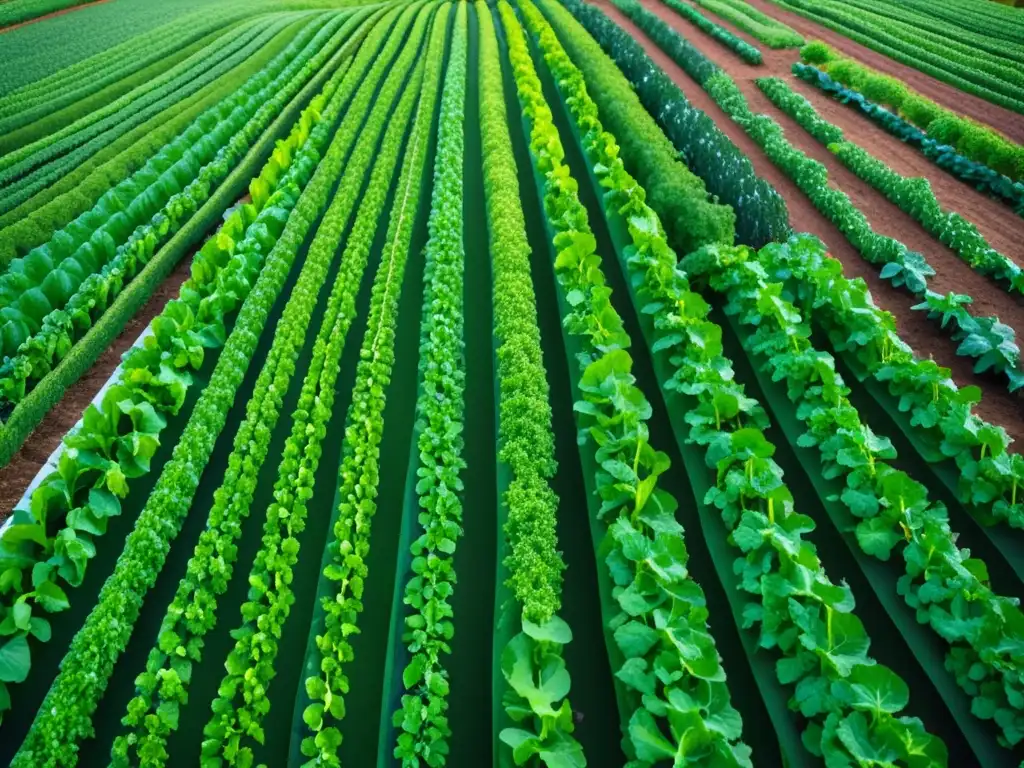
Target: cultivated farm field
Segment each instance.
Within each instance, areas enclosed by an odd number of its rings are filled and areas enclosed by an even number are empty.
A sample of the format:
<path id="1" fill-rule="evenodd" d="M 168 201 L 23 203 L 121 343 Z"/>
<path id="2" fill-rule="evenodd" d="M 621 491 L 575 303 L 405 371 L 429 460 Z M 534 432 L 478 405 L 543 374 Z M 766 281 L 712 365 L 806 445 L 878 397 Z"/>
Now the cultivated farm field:
<path id="1" fill-rule="evenodd" d="M 1024 766 L 1024 366 L 1017 332 L 1024 318 L 1024 9 L 995 0 L 239 0 L 0 0 L 0 630 L 0 766 L 286 766 L 952 768 Z"/>

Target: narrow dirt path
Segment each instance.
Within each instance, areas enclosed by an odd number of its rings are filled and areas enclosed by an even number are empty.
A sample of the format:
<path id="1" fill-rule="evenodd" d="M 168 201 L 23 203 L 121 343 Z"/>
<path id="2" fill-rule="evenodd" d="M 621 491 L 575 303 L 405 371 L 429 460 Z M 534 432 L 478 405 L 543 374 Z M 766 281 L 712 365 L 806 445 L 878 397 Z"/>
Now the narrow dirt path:
<path id="1" fill-rule="evenodd" d="M 187 258 L 183 258 L 171 273 L 158 287 L 109 348 L 103 352 L 90 369 L 68 389 L 55 407 L 50 410 L 5 467 L 0 468 L 0 524 L 7 518 L 31 481 L 39 471 L 67 433 L 79 420 L 87 407 L 118 366 L 122 356 L 135 342 L 144 329 L 169 301 L 177 297 L 182 283 L 189 277 L 192 258 L 191 253 Z"/>
<path id="2" fill-rule="evenodd" d="M 878 269 L 866 262 L 833 224 L 817 211 L 801 190 L 770 161 L 763 152 L 686 73 L 607 0 L 591 1 L 641 43 L 648 55 L 682 89 L 692 104 L 706 113 L 753 163 L 756 173 L 771 183 L 786 199 L 793 229 L 813 233 L 829 246 L 830 253 L 843 263 L 846 276 L 865 279 L 877 304 L 895 316 L 901 335 L 919 356 L 930 357 L 949 369 L 958 385 L 975 384 L 983 388 L 985 397 L 976 410 L 983 418 L 1005 427 L 1014 440 L 1024 440 L 1024 406 L 999 383 L 973 374 L 971 361 L 955 355 L 955 346 L 923 314 L 909 309 L 917 301 L 878 278 Z M 846 169 L 798 125 L 773 107 L 754 85 L 750 74 L 737 78 L 754 111 L 766 112 L 776 118 L 796 145 L 827 166 L 834 184 L 848 194 L 877 230 L 899 239 L 913 249 L 924 243 L 923 252 L 945 277 L 934 281 L 935 290 L 964 290 L 967 286 L 958 279 L 964 270 L 973 290 L 977 280 L 986 282 L 975 299 L 980 309 L 982 297 L 1001 290 L 973 272 L 950 252 L 941 261 L 936 253 L 942 248 L 920 226 Z M 727 70 L 748 66 L 701 33 L 656 0 L 642 0 L 648 8 L 657 13 L 659 5 L 667 14 L 664 19 L 715 60 L 714 48 L 718 46 L 722 56 L 733 59 Z M 1002 298 L 999 314 L 1011 323 L 1010 309 L 1015 315 L 1024 311 L 1008 298 Z M 759 77 L 763 67 L 752 67 Z"/>
<path id="3" fill-rule="evenodd" d="M 0 34 L 6 33 L 22 27 L 44 21 L 48 19 L 63 15 L 104 3 L 113 1 L 111 0 L 93 0 L 93 2 L 86 3 L 52 12 L 41 16 L 11 25 L 6 27 L 0 28 Z"/>
<path id="4" fill-rule="evenodd" d="M 759 47 L 765 60 L 762 66 L 748 65 L 731 52 L 676 15 L 659 0 L 648 0 L 647 6 L 656 12 L 727 72 L 748 91 L 747 83 L 760 94 L 760 90 L 752 82 L 755 78 L 773 76 L 781 78 L 810 101 L 822 117 L 841 128 L 847 137 L 887 163 L 893 170 L 905 176 L 920 176 L 928 179 L 939 203 L 946 209 L 957 212 L 974 224 L 994 248 L 1019 264 L 1024 264 L 1024 223 L 1004 205 L 945 172 L 918 151 L 885 131 L 857 110 L 834 100 L 820 90 L 792 75 L 792 64 L 800 58 L 795 50 L 772 50 L 741 30 L 690 0 L 682 0 L 739 37 Z"/>
<path id="5" fill-rule="evenodd" d="M 1024 142 L 1024 116 L 967 93 L 911 67 L 898 62 L 804 17 L 765 0 L 745 0 L 756 9 L 792 27 L 809 41 L 817 39 L 824 41 L 834 48 L 870 67 L 898 78 L 914 90 L 950 109 L 992 126 L 1018 142 Z M 799 57 L 796 50 L 778 52 L 790 56 L 790 64 Z"/>

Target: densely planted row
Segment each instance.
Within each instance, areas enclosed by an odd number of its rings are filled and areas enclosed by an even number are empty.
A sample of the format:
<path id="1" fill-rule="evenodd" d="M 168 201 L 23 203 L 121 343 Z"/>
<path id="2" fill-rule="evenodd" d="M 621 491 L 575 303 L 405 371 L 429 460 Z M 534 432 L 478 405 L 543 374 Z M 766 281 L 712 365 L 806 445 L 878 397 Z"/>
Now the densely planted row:
<path id="1" fill-rule="evenodd" d="M 613 305 L 585 208 L 578 199 L 576 183 L 563 163 L 564 151 L 518 24 L 507 4 L 500 3 L 520 100 L 531 131 L 531 154 L 542 185 L 544 205 L 557 253 L 554 267 L 560 290 L 564 329 L 579 345 L 578 369 L 573 374 L 580 400 L 573 406 L 586 441 L 580 450 L 590 453 L 597 468 L 593 481 L 601 502 L 599 515 L 604 537 L 599 550 L 607 553 L 605 566 L 615 584 L 616 613 L 603 617 L 613 630 L 615 648 L 608 648 L 615 675 L 629 693 L 629 709 L 620 713 L 629 736 L 629 756 L 646 766 L 699 747 L 727 765 L 750 765 L 749 748 L 741 742 L 740 718 L 728 702 L 729 694 L 715 644 L 708 630 L 703 594 L 686 570 L 687 554 L 680 526 L 672 516 L 678 502 L 657 483 L 669 466 L 668 456 L 651 446 L 647 424 L 653 411 L 631 373 L 630 340 Z M 612 195 L 624 189 L 639 189 L 617 158 L 614 137 L 604 132 L 578 71 L 568 58 L 547 22 L 528 0 L 519 3 L 578 127 L 585 125 L 583 140 L 589 154 L 601 154 L 602 185 Z M 662 238 L 656 214 L 644 205 L 642 210 L 623 209 L 631 223 Z M 661 735 L 658 717 L 670 727 L 671 742 Z M 722 728 L 710 727 L 706 716 L 721 716 Z M 686 637 L 687 652 L 683 653 L 676 640 Z M 616 208 L 629 201 L 619 198 Z"/>
<path id="2" fill-rule="evenodd" d="M 856 106 L 875 123 L 900 140 L 916 148 L 930 160 L 946 172 L 1011 207 L 1018 216 L 1024 217 L 1024 183 L 1013 180 L 984 163 L 971 159 L 951 145 L 933 138 L 898 114 L 865 97 L 863 93 L 843 85 L 824 71 L 800 62 L 794 62 L 792 69 L 794 75 L 815 86 L 844 103 Z"/>
<path id="3" fill-rule="evenodd" d="M 9 318 L 3 328 L 5 363 L 0 369 L 0 389 L 8 402 L 17 403 L 25 396 L 28 386 L 42 378 L 59 363 L 168 238 L 177 232 L 195 213 L 276 116 L 314 73 L 332 56 L 342 38 L 344 17 L 325 26 L 310 39 L 297 38 L 295 56 L 274 78 L 256 77 L 246 88 L 212 112 L 200 117 L 191 127 L 129 179 L 103 195 L 94 208 L 23 259 L 16 259 L 0 280 L 0 295 L 12 303 L 0 311 Z M 278 151 L 278 163 L 284 165 L 288 160 Z M 285 64 L 289 55 L 285 52 L 280 63 Z"/>
<path id="4" fill-rule="evenodd" d="M 495 607 L 499 613 L 494 649 L 506 687 L 501 693 L 505 716 L 497 737 L 518 765 L 536 756 L 550 766 L 558 755 L 569 765 L 580 766 L 586 763 L 581 746 L 575 740 L 569 700 L 571 681 L 562 648 L 572 640 L 572 630 L 560 616 L 564 563 L 558 548 L 556 515 L 559 501 L 549 484 L 556 470 L 547 374 L 542 356 L 530 255 L 503 90 L 503 79 L 493 17 L 483 1 L 477 3 L 480 25 L 480 110 L 484 180 L 493 274 L 494 333 L 499 395 L 499 465 L 510 473 L 501 498 L 505 550 L 498 550 L 508 579 L 505 585 L 512 599 Z"/>
<path id="5" fill-rule="evenodd" d="M 679 152 L 641 102 L 630 83 L 602 49 L 559 3 L 546 1 L 539 5 L 551 20 L 557 20 L 564 44 L 579 60 L 605 124 L 619 139 L 624 164 L 645 188 L 650 203 L 664 223 L 673 246 L 686 253 L 705 244 L 715 242 L 733 243 L 738 228 L 741 240 L 769 236 L 763 225 L 770 216 L 741 213 L 739 217 L 728 205 L 713 202 L 703 180 L 692 172 L 679 158 Z M 753 204 L 768 186 L 755 183 L 755 193 L 734 199 Z M 765 203 L 778 203 L 784 209 L 784 204 L 772 198 Z"/>
<path id="6" fill-rule="evenodd" d="M 167 739 L 177 727 L 177 712 L 186 702 L 194 664 L 201 660 L 202 638 L 215 627 L 217 599 L 225 591 L 232 574 L 242 525 L 249 515 L 254 498 L 257 475 L 267 456 L 271 435 L 279 417 L 285 393 L 293 374 L 296 345 L 304 338 L 315 302 L 307 301 L 311 292 L 310 284 L 319 273 L 312 267 L 304 270 L 295 289 L 303 288 L 305 301 L 290 302 L 277 327 L 271 347 L 246 408 L 246 415 L 236 434 L 227 472 L 215 495 L 208 522 L 160 628 L 157 645 L 150 652 L 144 673 L 137 679 L 137 692 L 122 722 L 130 731 L 114 740 L 112 764 L 128 766 L 142 758 L 144 765 L 163 765 L 167 759 Z M 358 126 L 369 107 L 369 94 L 376 79 L 368 69 L 379 53 L 382 62 L 389 62 L 397 46 L 380 49 L 390 29 L 393 18 L 379 21 L 348 68 L 340 68 L 324 93 L 336 87 L 314 139 L 320 157 L 340 110 L 347 104 L 365 76 L 372 84 L 353 100 L 324 159 L 318 194 L 326 201 L 341 170 L 341 164 L 355 140 Z M 352 48 L 380 15 L 375 14 L 355 33 L 349 44 Z"/>
<path id="7" fill-rule="evenodd" d="M 761 245 L 786 236 L 791 230 L 785 202 L 773 187 L 755 174 L 749 161 L 707 115 L 691 105 L 680 88 L 646 55 L 641 45 L 594 6 L 578 0 L 563 0 L 562 4 L 596 40 L 633 86 L 640 101 L 680 153 L 686 167 L 703 179 L 709 192 L 736 212 L 736 241 L 752 245 Z M 687 214 L 685 220 L 677 219 L 681 214 L 666 217 L 676 245 L 689 248 L 680 232 L 694 226 L 704 237 L 718 239 L 724 233 L 724 213 L 715 211 L 715 227 L 710 227 L 706 217 Z M 661 200 L 683 197 L 677 185 L 673 190 L 665 179 L 662 191 L 652 184 L 651 195 L 652 205 L 658 207 Z M 608 63 L 602 58 L 579 55 L 577 59 L 588 78 L 595 69 L 607 69 Z M 575 35 L 565 40 L 568 45 L 581 47 L 585 44 Z M 552 15 L 557 14 L 557 4 L 549 1 L 542 5 Z M 629 136 L 630 130 L 616 126 L 617 135 Z M 608 100 L 603 99 L 600 105 L 603 111 Z M 609 72 L 606 79 L 616 79 Z"/>
<path id="8" fill-rule="evenodd" d="M 1024 737 L 1024 710 L 1013 693 L 1022 689 L 1021 665 L 1024 657 L 1017 649 L 1023 640 L 1024 617 L 1015 600 L 994 593 L 988 583 L 988 565 L 957 546 L 958 534 L 951 530 L 945 506 L 929 498 L 928 488 L 894 465 L 897 452 L 888 438 L 871 430 L 848 399 L 849 392 L 831 355 L 814 347 L 800 310 L 781 296 L 783 285 L 770 281 L 763 257 L 741 250 L 708 250 L 685 258 L 683 265 L 694 276 L 727 298 L 726 310 L 752 331 L 744 337 L 744 345 L 757 363 L 787 385 L 787 393 L 807 431 L 798 437 L 800 446 L 818 448 L 823 478 L 839 480 L 844 487 L 839 498 L 856 522 L 855 535 L 860 549 L 867 555 L 886 562 L 895 550 L 904 556 L 905 572 L 897 589 L 911 608 L 950 646 L 946 666 L 954 672 L 960 685 L 974 698 L 972 713 L 985 719 L 995 719 L 1009 747 Z M 824 246 L 810 238 L 796 239 L 792 247 L 824 253 Z M 766 251 L 790 247 L 786 245 L 768 245 Z"/>
<path id="9" fill-rule="evenodd" d="M 752 64 L 761 64 L 763 59 L 760 50 L 713 21 L 709 19 L 692 6 L 677 0 L 664 0 L 665 4 L 678 14 L 695 25 L 707 34 L 735 52 L 745 61 Z"/>
<path id="10" fill-rule="evenodd" d="M 822 118 L 809 101 L 779 78 L 760 78 L 755 83 L 775 105 L 792 117 L 816 139 L 827 146 L 843 165 L 884 195 L 902 210 L 910 215 L 938 240 L 945 244 L 976 271 L 996 281 L 1010 293 L 1020 295 L 1024 289 L 1024 273 L 1018 265 L 992 247 L 974 224 L 957 213 L 942 208 L 926 178 L 907 178 L 895 172 L 882 161 L 857 144 L 847 140 L 840 128 Z"/>
<path id="11" fill-rule="evenodd" d="M 410 659 L 402 671 L 401 707 L 392 716 L 399 729 L 394 755 L 406 766 L 443 764 L 451 731 L 448 718 L 449 675 L 444 662 L 455 630 L 451 599 L 457 584 L 454 560 L 457 543 L 462 533 L 463 506 L 460 497 L 463 489 L 465 405 L 464 304 L 463 276 L 465 270 L 463 185 L 465 108 L 467 69 L 467 4 L 458 3 L 441 102 L 424 273 L 424 289 L 420 327 L 416 441 L 418 450 L 415 466 L 418 533 L 411 545 L 411 568 L 404 585 L 405 610 L 403 639 Z M 435 22 L 438 38 L 443 40 L 445 17 Z M 372 348 L 380 346 L 375 336 Z"/>

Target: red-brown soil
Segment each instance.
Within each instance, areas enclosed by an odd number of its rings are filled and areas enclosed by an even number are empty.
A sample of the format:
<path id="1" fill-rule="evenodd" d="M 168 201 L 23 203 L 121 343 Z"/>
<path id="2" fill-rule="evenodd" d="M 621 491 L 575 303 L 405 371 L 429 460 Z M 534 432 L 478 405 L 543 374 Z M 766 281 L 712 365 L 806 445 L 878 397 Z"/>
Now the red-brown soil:
<path id="1" fill-rule="evenodd" d="M 950 369 L 958 385 L 977 384 L 985 390 L 977 411 L 981 417 L 1003 426 L 1018 441 L 1024 440 L 1024 406 L 998 382 L 973 374 L 971 360 L 955 356 L 955 345 L 921 313 L 909 309 L 917 300 L 880 279 L 876 268 L 865 261 L 840 232 L 801 191 L 686 73 L 607 0 L 592 1 L 640 42 L 653 61 L 664 70 L 684 92 L 691 103 L 708 114 L 751 161 L 756 172 L 772 184 L 786 200 L 794 229 L 815 234 L 829 246 L 830 253 L 842 262 L 847 276 L 865 279 L 877 304 L 895 316 L 902 338 L 921 356 L 932 358 Z M 790 141 L 827 167 L 832 184 L 846 193 L 878 232 L 895 238 L 925 255 L 938 273 L 931 283 L 933 290 L 943 293 L 952 290 L 973 295 L 978 313 L 995 314 L 1024 334 L 1024 309 L 999 287 L 976 273 L 901 210 L 843 166 L 821 145 L 785 114 L 774 107 L 753 82 L 753 78 L 773 75 L 797 82 L 788 72 L 796 52 L 775 52 L 761 46 L 766 60 L 762 66 L 749 65 L 656 0 L 641 0 L 648 9 L 656 13 L 738 81 L 753 110 L 769 114 L 782 125 Z M 974 221 L 993 245 L 1018 262 L 1022 262 L 1020 223 L 1010 211 L 961 184 L 851 110 L 803 87 L 799 88 L 824 115 L 844 128 L 847 138 L 869 149 L 899 171 L 928 177 L 940 201 Z M 724 23 L 722 24 L 754 44 L 758 43 Z M 777 8 L 763 4 L 772 16 Z M 817 32 L 800 31 L 811 37 Z"/>
<path id="2" fill-rule="evenodd" d="M 6 27 L 0 28 L 0 34 L 1 34 L 32 24 L 44 21 L 48 19 L 74 12 L 93 6 L 112 1 L 113 0 L 92 0 L 94 1 L 56 11 Z"/>
<path id="3" fill-rule="evenodd" d="M 134 343 L 143 330 L 168 302 L 178 296 L 180 287 L 190 274 L 191 255 L 179 263 L 172 272 L 156 289 L 148 301 L 130 321 L 114 342 L 97 360 L 85 375 L 68 388 L 64 396 L 44 418 L 7 465 L 0 469 L 0 522 L 6 519 L 32 480 L 67 433 L 81 417 L 85 409 L 110 377 L 124 354 Z"/>
<path id="4" fill-rule="evenodd" d="M 845 54 L 872 68 L 900 79 L 912 89 L 954 111 L 996 128 L 1018 143 L 1024 143 L 1024 116 L 962 91 L 957 88 L 892 59 L 797 14 L 765 0 L 745 0 L 753 7 L 795 29 L 809 41 L 819 39 Z M 797 51 L 789 51 L 791 62 L 797 58 Z M 714 17 L 711 13 L 702 9 L 704 14 Z"/>

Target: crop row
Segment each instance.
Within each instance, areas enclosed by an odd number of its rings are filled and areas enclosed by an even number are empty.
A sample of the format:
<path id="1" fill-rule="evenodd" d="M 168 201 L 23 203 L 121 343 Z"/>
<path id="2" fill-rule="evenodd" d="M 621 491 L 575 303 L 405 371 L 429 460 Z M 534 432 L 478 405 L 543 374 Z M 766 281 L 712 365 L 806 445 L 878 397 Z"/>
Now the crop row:
<path id="1" fill-rule="evenodd" d="M 824 0 L 771 0 L 782 7 L 788 9 L 891 58 L 992 103 L 1017 112 L 1024 112 L 1024 83 L 1019 72 L 1008 66 L 993 65 L 986 67 L 977 51 L 954 49 L 950 41 L 935 42 L 913 26 L 898 26 L 889 19 L 873 21 L 862 14 L 843 5 L 829 3 Z"/>
<path id="2" fill-rule="evenodd" d="M 450 654 L 455 625 L 451 600 L 457 585 L 454 559 L 463 519 L 462 482 L 465 415 L 464 295 L 463 276 L 465 267 L 463 195 L 464 134 L 467 68 L 467 5 L 460 2 L 456 12 L 441 101 L 424 272 L 424 289 L 420 321 L 416 442 L 417 452 L 409 471 L 415 469 L 416 535 L 410 546 L 410 571 L 405 573 L 403 635 L 409 658 L 401 673 L 401 705 L 391 718 L 399 730 L 394 755 L 406 767 L 442 763 L 448 753 L 448 740 L 452 733 L 447 715 L 450 686 L 444 656 Z M 362 380 L 384 387 L 389 381 L 393 350 L 381 333 L 392 335 L 397 313 L 393 308 L 388 328 L 376 331 L 366 344 L 373 366 Z M 449 5 L 434 23 L 434 48 L 443 51 Z M 410 208 L 410 190 L 406 190 L 400 215 L 412 218 L 415 208 Z M 427 136 L 417 135 L 417 148 L 410 156 L 417 160 Z M 422 117 L 428 122 L 435 102 L 430 100 Z M 380 421 L 384 397 L 378 397 L 381 408 L 374 415 Z M 435 67 L 432 82 L 435 92 L 439 67 Z"/>
<path id="3" fill-rule="evenodd" d="M 771 161 L 796 183 L 820 212 L 833 222 L 867 261 L 881 266 L 881 277 L 923 300 L 913 308 L 925 312 L 958 342 L 957 354 L 975 359 L 975 373 L 991 372 L 1006 379 L 1011 392 L 1024 385 L 1024 374 L 1014 330 L 994 317 L 973 315 L 965 306 L 971 299 L 958 294 L 943 296 L 928 290 L 928 279 L 936 273 L 922 254 L 909 250 L 902 242 L 875 232 L 863 214 L 843 191 L 829 186 L 826 166 L 809 157 L 786 139 L 781 127 L 769 115 L 752 113 L 740 88 L 728 74 L 717 68 L 697 49 L 684 40 L 681 35 L 636 2 L 630 11 L 652 35 L 652 39 L 708 92 L 712 98 L 765 152 Z"/>
<path id="4" fill-rule="evenodd" d="M 74 765 L 80 740 L 91 734 L 91 716 L 104 690 L 116 660 L 127 644 L 145 594 L 150 590 L 163 565 L 173 539 L 177 535 L 198 484 L 201 468 L 206 465 L 270 313 L 312 220 L 325 203 L 330 187 L 331 165 L 337 170 L 343 158 L 331 150 L 299 197 L 297 185 L 312 172 L 312 164 L 296 163 L 297 179 L 279 191 L 294 201 L 295 213 L 284 221 L 272 214 L 265 223 L 281 234 L 273 242 L 262 245 L 253 237 L 249 259 L 230 256 L 225 267 L 245 270 L 241 275 L 220 273 L 217 278 L 252 280 L 232 332 L 169 460 L 127 540 L 112 574 L 100 592 L 98 602 L 79 631 L 16 759 L 13 765 Z M 205 290 L 183 290 L 183 301 L 201 302 Z M 221 283 L 197 273 L 192 282 L 216 289 Z M 217 237 L 211 250 L 216 251 L 231 244 L 231 237 Z M 160 349 L 150 345 L 139 353 L 161 360 Z M 230 231 L 242 225 L 242 218 L 224 225 Z M 272 246 L 264 259 L 261 252 L 268 245 Z M 126 361 L 127 375 L 131 376 L 131 361 Z M 312 147 L 308 148 L 313 157 L 320 154 Z M 330 133 L 319 132 L 321 142 Z M 151 379 L 160 386 L 158 376 Z"/>
<path id="5" fill-rule="evenodd" d="M 977 272 L 999 282 L 1009 293 L 1020 295 L 1024 286 L 1024 273 L 1019 266 L 991 246 L 975 225 L 956 213 L 942 208 L 926 178 L 907 178 L 890 169 L 884 162 L 853 142 L 846 140 L 841 129 L 821 117 L 810 102 L 779 78 L 760 78 L 755 83 L 777 107 L 792 117 L 816 139 L 827 147 L 843 165 L 884 195 L 902 210 L 910 215 L 938 240 L 946 245 Z"/>
<path id="6" fill-rule="evenodd" d="M 835 80 L 825 71 L 801 62 L 794 62 L 792 70 L 794 75 L 819 88 L 843 103 L 853 105 L 875 123 L 903 142 L 916 148 L 926 157 L 946 172 L 994 198 L 1010 206 L 1018 216 L 1024 217 L 1024 183 L 1012 180 L 985 164 L 971 159 L 959 152 L 954 146 L 936 140 L 894 112 L 867 98 L 859 91 L 845 86 Z"/>
<path id="7" fill-rule="evenodd" d="M 1024 148 L 987 126 L 968 119 L 937 104 L 911 89 L 900 80 L 882 74 L 840 54 L 823 43 L 816 41 L 801 49 L 801 57 L 806 63 L 819 66 L 835 80 L 888 107 L 925 132 L 930 139 L 952 146 L 972 160 L 984 164 L 1016 181 L 1024 180 Z"/>
<path id="8" fill-rule="evenodd" d="M 773 49 L 798 47 L 805 41 L 796 31 L 775 19 L 761 12 L 742 0 L 697 0 L 698 4 L 735 25 L 738 28 L 746 32 Z"/>
<path id="9" fill-rule="evenodd" d="M 995 63 L 1001 65 L 1004 71 L 1011 60 L 1024 64 L 1024 54 L 1019 45 L 1003 40 L 997 35 L 976 33 L 964 27 L 961 23 L 953 23 L 936 18 L 928 13 L 918 12 L 902 3 L 898 9 L 877 0 L 847 0 L 847 6 L 864 11 L 860 15 L 876 24 L 889 25 L 905 30 L 910 26 L 927 40 L 945 45 L 958 52 L 973 51 L 976 55 L 979 65 Z"/>
<path id="10" fill-rule="evenodd" d="M 1012 9 L 1005 9 L 995 5 L 973 3 L 969 0 L 904 0 L 903 5 L 968 30 L 993 38 L 1024 44 L 1024 25 L 1021 25 L 1019 15 Z"/>
<path id="11" fill-rule="evenodd" d="M 741 59 L 751 64 L 761 64 L 763 60 L 760 50 L 713 21 L 709 19 L 692 6 L 677 0 L 663 0 L 667 6 L 683 18 L 690 22 L 714 39 L 737 54 Z"/>
<path id="12" fill-rule="evenodd" d="M 50 101 L 43 97 L 36 108 L 17 112 L 10 118 L 2 122 L 12 124 L 0 143 L 0 154 L 5 154 L 21 148 L 59 130 L 106 105 L 125 94 L 136 91 L 139 86 L 148 83 L 207 47 L 212 42 L 224 34 L 224 30 L 218 29 L 172 53 L 162 60 L 115 80 L 111 85 L 91 94 L 72 93 L 62 99 L 59 95 Z M 303 25 L 306 20 L 300 19 L 291 25 L 284 28 L 270 44 L 270 48 L 278 48 L 282 42 L 286 44 Z M 30 188 L 22 184 L 18 189 L 22 195 Z"/>

